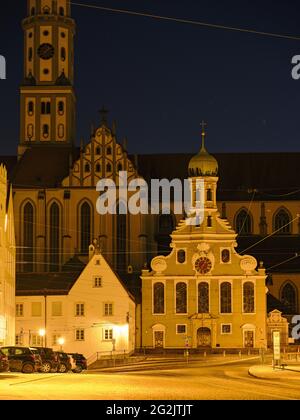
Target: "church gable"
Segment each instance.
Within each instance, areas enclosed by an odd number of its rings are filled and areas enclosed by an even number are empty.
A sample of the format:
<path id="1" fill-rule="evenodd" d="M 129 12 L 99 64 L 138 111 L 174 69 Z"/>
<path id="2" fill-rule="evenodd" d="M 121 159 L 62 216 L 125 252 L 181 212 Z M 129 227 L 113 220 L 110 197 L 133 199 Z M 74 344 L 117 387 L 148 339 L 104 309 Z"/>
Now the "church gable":
<path id="1" fill-rule="evenodd" d="M 63 186 L 68 187 L 95 187 L 100 179 L 112 179 L 118 186 L 118 176 L 120 171 L 127 171 L 129 180 L 137 177 L 137 172 L 126 151 L 123 146 L 118 143 L 114 134 L 107 126 L 104 121 L 101 126 L 93 133 L 90 142 L 85 145 L 81 144 L 80 157 L 76 160 L 71 169 L 68 177 L 64 179 Z"/>

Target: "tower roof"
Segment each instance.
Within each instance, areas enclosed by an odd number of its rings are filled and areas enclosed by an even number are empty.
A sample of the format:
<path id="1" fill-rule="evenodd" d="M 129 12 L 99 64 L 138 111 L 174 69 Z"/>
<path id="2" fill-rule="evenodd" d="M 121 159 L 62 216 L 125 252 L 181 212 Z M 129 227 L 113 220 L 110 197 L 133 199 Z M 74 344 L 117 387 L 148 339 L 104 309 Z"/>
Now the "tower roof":
<path id="1" fill-rule="evenodd" d="M 217 176 L 218 172 L 218 163 L 216 159 L 211 155 L 207 151 L 205 147 L 205 140 L 206 134 L 204 128 L 204 123 L 202 123 L 202 144 L 199 153 L 192 158 L 189 163 L 188 172 L 190 177 L 201 176 Z"/>

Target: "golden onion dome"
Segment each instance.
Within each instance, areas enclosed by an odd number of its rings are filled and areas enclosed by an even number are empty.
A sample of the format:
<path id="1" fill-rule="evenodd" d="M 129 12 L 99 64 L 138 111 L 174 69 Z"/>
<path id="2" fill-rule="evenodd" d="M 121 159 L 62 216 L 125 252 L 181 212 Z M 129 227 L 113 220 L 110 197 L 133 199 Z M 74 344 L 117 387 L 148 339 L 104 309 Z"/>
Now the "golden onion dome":
<path id="1" fill-rule="evenodd" d="M 192 158 L 189 163 L 188 172 L 190 177 L 205 176 L 209 176 L 213 177 L 218 175 L 218 163 L 216 159 L 211 155 L 207 151 L 205 147 L 205 133 L 203 130 L 202 135 L 202 145 L 199 153 Z"/>

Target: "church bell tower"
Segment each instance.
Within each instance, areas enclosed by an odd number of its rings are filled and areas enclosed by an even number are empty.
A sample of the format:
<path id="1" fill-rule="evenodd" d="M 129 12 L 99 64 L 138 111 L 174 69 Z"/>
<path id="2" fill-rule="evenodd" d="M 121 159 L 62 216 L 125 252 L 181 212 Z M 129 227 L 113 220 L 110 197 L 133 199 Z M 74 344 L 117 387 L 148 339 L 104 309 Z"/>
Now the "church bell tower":
<path id="1" fill-rule="evenodd" d="M 71 16 L 70 4 L 68 0 L 28 0 L 28 7 L 27 18 L 23 19 L 24 41 L 24 78 L 21 88 L 21 122 L 19 156 L 28 148 L 41 145 L 48 146 L 52 145 L 72 146 L 75 140 L 75 121 L 76 101 L 74 89 L 74 47 L 75 23 Z"/>

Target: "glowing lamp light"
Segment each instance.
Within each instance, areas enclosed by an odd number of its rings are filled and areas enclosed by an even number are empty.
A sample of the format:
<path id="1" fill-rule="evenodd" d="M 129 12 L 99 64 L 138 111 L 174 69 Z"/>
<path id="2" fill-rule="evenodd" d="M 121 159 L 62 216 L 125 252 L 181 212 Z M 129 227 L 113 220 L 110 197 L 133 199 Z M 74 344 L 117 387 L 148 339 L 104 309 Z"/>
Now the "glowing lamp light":
<path id="1" fill-rule="evenodd" d="M 39 336 L 44 337 L 45 337 L 46 333 L 45 329 L 40 329 L 39 332 Z"/>
<path id="2" fill-rule="evenodd" d="M 65 339 L 62 337 L 58 339 L 58 343 L 61 347 L 62 346 L 65 344 Z"/>

